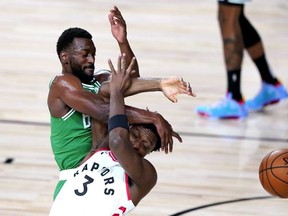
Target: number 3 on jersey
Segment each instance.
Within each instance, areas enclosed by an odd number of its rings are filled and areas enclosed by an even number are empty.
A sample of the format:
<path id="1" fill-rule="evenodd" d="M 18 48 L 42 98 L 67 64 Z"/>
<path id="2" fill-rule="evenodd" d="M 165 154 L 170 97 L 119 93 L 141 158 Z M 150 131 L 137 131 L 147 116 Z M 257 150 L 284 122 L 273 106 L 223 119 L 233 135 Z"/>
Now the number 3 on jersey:
<path id="1" fill-rule="evenodd" d="M 74 190 L 75 194 L 79 196 L 83 196 L 87 193 L 88 189 L 88 184 L 90 184 L 94 182 L 94 179 L 87 175 L 86 174 L 84 178 L 87 180 L 87 181 L 83 183 L 83 188 L 82 192 L 78 192 L 80 191 L 77 189 Z"/>

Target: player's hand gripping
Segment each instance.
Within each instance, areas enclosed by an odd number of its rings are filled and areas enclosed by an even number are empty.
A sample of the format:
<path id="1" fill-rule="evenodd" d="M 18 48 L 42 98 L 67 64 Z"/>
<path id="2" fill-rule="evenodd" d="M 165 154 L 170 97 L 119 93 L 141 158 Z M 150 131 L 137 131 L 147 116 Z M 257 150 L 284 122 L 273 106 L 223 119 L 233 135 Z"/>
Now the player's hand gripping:
<path id="1" fill-rule="evenodd" d="M 182 139 L 179 134 L 174 131 L 172 127 L 167 120 L 164 119 L 163 116 L 158 113 L 157 114 L 157 118 L 154 124 L 161 139 L 161 150 L 166 152 L 165 153 L 167 154 L 173 150 L 173 137 L 177 138 L 179 142 L 182 142 Z"/>
<path id="2" fill-rule="evenodd" d="M 126 41 L 127 39 L 127 30 L 126 23 L 121 13 L 117 7 L 115 5 L 110 11 L 108 18 L 110 22 L 111 26 L 111 31 L 113 36 L 117 41 L 118 43 L 122 43 Z"/>
<path id="3" fill-rule="evenodd" d="M 169 78 L 161 79 L 160 86 L 164 95 L 171 101 L 175 103 L 178 101 L 176 97 L 180 94 L 185 94 L 191 96 L 196 97 L 196 94 L 193 92 L 189 82 L 187 82 L 183 81 L 183 78 L 175 77 L 171 77 Z"/>

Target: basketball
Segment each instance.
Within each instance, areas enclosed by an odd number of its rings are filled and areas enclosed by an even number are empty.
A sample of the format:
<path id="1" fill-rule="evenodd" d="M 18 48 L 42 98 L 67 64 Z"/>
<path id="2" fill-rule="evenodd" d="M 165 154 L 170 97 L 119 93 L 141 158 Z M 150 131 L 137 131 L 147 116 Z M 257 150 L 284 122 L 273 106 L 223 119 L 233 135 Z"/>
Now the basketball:
<path id="1" fill-rule="evenodd" d="M 288 198 L 288 149 L 277 149 L 279 150 L 274 150 L 265 156 L 260 164 L 259 169 L 259 178 L 262 185 L 265 190 L 270 194 L 277 197 L 282 198 Z"/>

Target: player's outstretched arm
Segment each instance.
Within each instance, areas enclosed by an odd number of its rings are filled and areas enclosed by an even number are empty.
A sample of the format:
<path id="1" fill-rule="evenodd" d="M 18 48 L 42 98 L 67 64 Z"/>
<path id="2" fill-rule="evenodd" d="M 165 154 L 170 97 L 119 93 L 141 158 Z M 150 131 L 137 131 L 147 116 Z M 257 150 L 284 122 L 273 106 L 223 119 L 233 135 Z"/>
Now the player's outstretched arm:
<path id="1" fill-rule="evenodd" d="M 118 43 L 120 49 L 120 53 L 125 53 L 126 55 L 126 60 L 128 64 L 128 66 L 134 57 L 135 59 L 135 64 L 134 64 L 132 73 L 129 75 L 132 77 L 138 77 L 140 76 L 138 63 L 127 39 L 127 28 L 126 23 L 119 9 L 115 6 L 110 10 L 108 17 L 111 27 L 111 31 L 113 36 L 116 40 Z"/>
<path id="2" fill-rule="evenodd" d="M 132 78 L 130 87 L 128 88 L 124 94 L 125 98 L 126 97 L 141 93 L 148 92 L 162 91 L 166 98 L 175 103 L 179 100 L 177 100 L 178 95 L 183 94 L 194 97 L 197 95 L 193 92 L 189 82 L 184 81 L 183 79 L 179 77 L 173 76 L 174 77 L 162 78 L 150 78 L 146 77 Z M 110 95 L 110 82 L 109 80 L 107 81 L 102 83 L 99 93 L 104 100 L 105 100 L 109 99 Z"/>

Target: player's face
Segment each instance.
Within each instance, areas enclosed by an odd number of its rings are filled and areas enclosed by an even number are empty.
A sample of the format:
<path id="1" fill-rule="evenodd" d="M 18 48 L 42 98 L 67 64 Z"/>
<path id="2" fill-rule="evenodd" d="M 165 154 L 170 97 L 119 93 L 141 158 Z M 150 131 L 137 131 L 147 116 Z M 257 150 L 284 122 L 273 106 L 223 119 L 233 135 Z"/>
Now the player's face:
<path id="1" fill-rule="evenodd" d="M 93 41 L 89 39 L 83 38 L 75 38 L 71 47 L 69 50 L 69 54 L 70 66 L 73 74 L 78 77 L 81 81 L 83 83 L 89 84 L 90 82 L 94 77 L 94 73 L 95 65 L 94 67 L 95 59 L 95 54 L 96 50 Z"/>
<path id="2" fill-rule="evenodd" d="M 156 134 L 149 129 L 145 128 L 142 126 L 136 125 L 138 126 L 131 126 L 129 133 L 130 135 L 130 140 L 134 149 L 138 152 L 139 156 L 144 157 L 151 152 L 155 148 L 157 140 L 157 138 Z"/>

